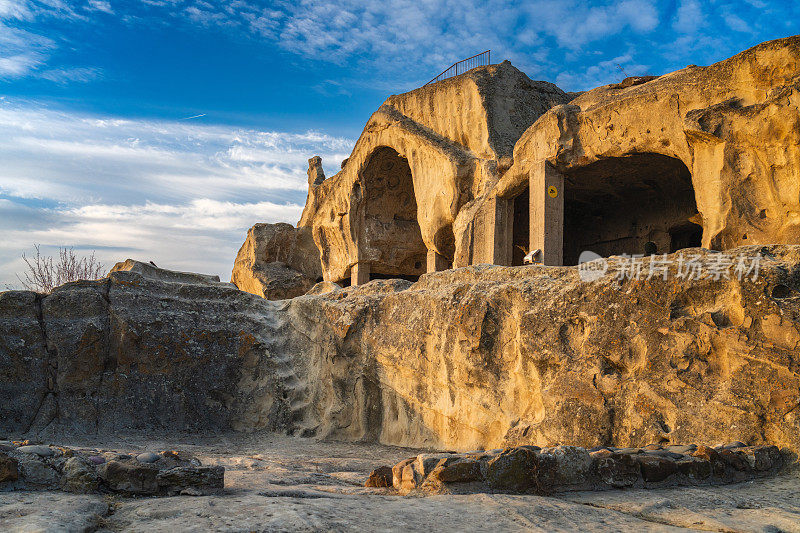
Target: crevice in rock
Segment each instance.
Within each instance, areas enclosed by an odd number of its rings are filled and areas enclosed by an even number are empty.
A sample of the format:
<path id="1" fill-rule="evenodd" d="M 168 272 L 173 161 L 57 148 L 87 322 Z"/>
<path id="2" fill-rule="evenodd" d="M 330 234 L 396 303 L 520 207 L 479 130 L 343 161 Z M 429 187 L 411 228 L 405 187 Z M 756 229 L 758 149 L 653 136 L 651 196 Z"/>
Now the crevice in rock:
<path id="1" fill-rule="evenodd" d="M 110 288 L 111 282 L 110 278 L 106 278 L 100 290 L 100 295 L 105 303 L 106 313 L 103 322 L 105 351 L 104 355 L 103 370 L 101 374 L 97 390 L 94 396 L 95 402 L 95 434 L 99 434 L 100 418 L 101 409 L 102 393 L 105 389 L 104 382 L 109 370 L 111 358 L 111 342 L 110 344 L 112 312 L 110 296 Z"/>
<path id="2" fill-rule="evenodd" d="M 44 318 L 43 305 L 43 301 L 46 295 L 42 294 L 37 294 L 35 298 L 35 311 L 41 335 L 44 350 L 47 355 L 47 391 L 42 397 L 33 416 L 31 417 L 30 422 L 25 432 L 26 434 L 35 429 L 39 431 L 43 430 L 58 417 L 58 355 L 57 350 L 50 348 L 48 338 L 46 324 Z M 43 408 L 51 396 L 54 403 L 54 407 L 51 415 L 48 420 L 37 424 L 42 413 Z"/>

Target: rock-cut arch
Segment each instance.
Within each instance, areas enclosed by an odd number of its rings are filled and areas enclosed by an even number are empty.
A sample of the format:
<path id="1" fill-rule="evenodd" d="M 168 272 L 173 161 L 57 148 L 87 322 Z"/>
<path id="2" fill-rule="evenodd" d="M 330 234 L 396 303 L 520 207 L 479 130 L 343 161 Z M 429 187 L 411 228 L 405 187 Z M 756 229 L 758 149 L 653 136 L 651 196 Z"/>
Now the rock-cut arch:
<path id="1" fill-rule="evenodd" d="M 357 240 L 358 262 L 361 267 L 368 265 L 370 279 L 389 278 L 400 278 L 415 280 L 426 271 L 427 248 L 423 240 L 418 219 L 418 209 L 412 173 L 408 160 L 391 147 L 381 145 L 371 152 L 359 173 L 358 182 L 361 188 L 361 198 L 360 215 L 363 219 Z"/>
<path id="2" fill-rule="evenodd" d="M 674 252 L 683 248 L 701 246 L 702 228 L 690 171 L 680 159 L 655 153 L 635 153 L 620 157 L 607 157 L 583 166 L 576 166 L 564 171 L 564 213 L 563 260 L 565 265 L 576 265 L 581 251 L 590 250 L 602 256 L 627 254 L 631 255 Z"/>

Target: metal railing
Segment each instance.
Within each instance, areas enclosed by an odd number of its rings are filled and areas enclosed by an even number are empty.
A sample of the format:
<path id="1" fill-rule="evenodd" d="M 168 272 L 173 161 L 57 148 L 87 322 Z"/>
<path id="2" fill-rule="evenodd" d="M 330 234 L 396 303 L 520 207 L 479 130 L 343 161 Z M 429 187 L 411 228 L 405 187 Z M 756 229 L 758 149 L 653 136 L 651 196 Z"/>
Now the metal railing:
<path id="1" fill-rule="evenodd" d="M 424 85 L 426 86 L 460 74 L 462 74 L 473 68 L 480 66 L 486 66 L 491 64 L 490 59 L 490 49 L 483 52 L 457 62 L 450 66 L 437 76 Z"/>

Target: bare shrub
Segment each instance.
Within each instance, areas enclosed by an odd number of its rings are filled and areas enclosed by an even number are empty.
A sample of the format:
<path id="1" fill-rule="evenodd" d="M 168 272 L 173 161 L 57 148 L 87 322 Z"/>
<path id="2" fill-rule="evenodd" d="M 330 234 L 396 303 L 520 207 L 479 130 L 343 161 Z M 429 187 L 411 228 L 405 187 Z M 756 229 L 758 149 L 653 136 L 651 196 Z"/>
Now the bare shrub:
<path id="1" fill-rule="evenodd" d="M 87 257 L 78 257 L 72 248 L 60 247 L 57 258 L 41 255 L 40 246 L 35 244 L 35 256 L 29 257 L 23 253 L 22 257 L 28 268 L 21 278 L 18 274 L 18 279 L 25 289 L 37 292 L 49 294 L 55 288 L 68 282 L 80 280 L 93 280 L 102 277 L 103 264 L 96 260 L 94 251 Z"/>

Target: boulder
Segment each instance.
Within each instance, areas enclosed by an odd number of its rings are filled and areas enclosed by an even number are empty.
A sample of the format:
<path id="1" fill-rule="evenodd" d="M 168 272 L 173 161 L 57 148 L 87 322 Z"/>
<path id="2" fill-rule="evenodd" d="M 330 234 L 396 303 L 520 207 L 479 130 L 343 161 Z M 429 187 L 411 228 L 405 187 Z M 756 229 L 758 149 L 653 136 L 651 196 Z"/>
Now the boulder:
<path id="1" fill-rule="evenodd" d="M 288 299 L 304 294 L 320 280 L 322 275 L 319 258 L 319 253 L 308 228 L 295 228 L 288 224 L 255 224 L 248 232 L 247 237 L 236 258 L 230 281 L 241 290 L 272 300 Z"/>
<path id="2" fill-rule="evenodd" d="M 643 479 L 648 482 L 659 482 L 665 480 L 670 476 L 677 472 L 677 467 L 673 461 L 668 458 L 664 458 L 650 455 L 637 455 L 636 459 L 641 470 Z"/>
<path id="3" fill-rule="evenodd" d="M 391 467 L 385 466 L 381 466 L 371 472 L 364 485 L 366 487 L 375 487 L 377 488 L 392 487 L 393 483 L 393 471 Z"/>
<path id="4" fill-rule="evenodd" d="M 16 448 L 17 452 L 28 454 L 32 454 L 36 455 L 40 457 L 50 457 L 54 455 L 53 449 L 48 446 L 42 445 L 24 445 Z"/>
<path id="5" fill-rule="evenodd" d="M 219 276 L 188 272 L 184 272 L 176 271 L 160 268 L 151 263 L 146 263 L 132 259 L 128 259 L 122 262 L 116 263 L 109 273 L 124 271 L 137 273 L 143 277 L 149 279 L 169 283 L 182 283 L 208 285 L 220 284 L 220 280 Z"/>
<path id="6" fill-rule="evenodd" d="M 77 493 L 90 493 L 96 491 L 99 485 L 100 479 L 93 465 L 84 458 L 73 456 L 66 460 L 63 466 L 62 475 L 62 486 L 64 490 Z"/>
<path id="7" fill-rule="evenodd" d="M 640 479 L 640 470 L 639 465 L 631 454 L 624 454 L 609 452 L 597 458 L 597 472 L 600 479 L 603 483 L 612 487 L 617 488 L 631 487 Z"/>
<path id="8" fill-rule="evenodd" d="M 485 468 L 484 477 L 488 486 L 496 490 L 515 492 L 541 491 L 538 478 L 540 463 L 540 459 L 535 451 L 524 447 L 505 450 L 487 462 Z"/>
<path id="9" fill-rule="evenodd" d="M 19 476 L 25 483 L 27 487 L 42 489 L 54 489 L 60 487 L 60 476 L 58 471 L 45 460 L 36 455 L 25 454 L 18 457 Z"/>
<path id="10" fill-rule="evenodd" d="M 482 479 L 480 461 L 475 458 L 469 457 L 457 459 L 431 473 L 440 481 L 444 483 L 460 483 L 477 481 Z"/>

